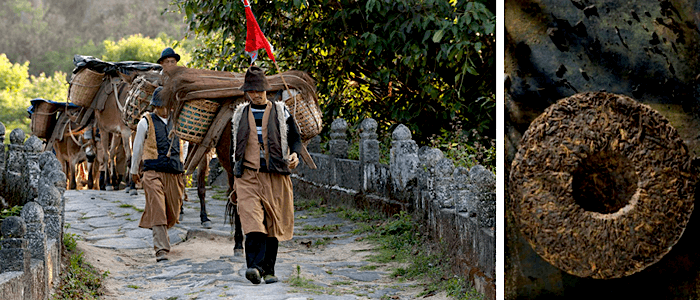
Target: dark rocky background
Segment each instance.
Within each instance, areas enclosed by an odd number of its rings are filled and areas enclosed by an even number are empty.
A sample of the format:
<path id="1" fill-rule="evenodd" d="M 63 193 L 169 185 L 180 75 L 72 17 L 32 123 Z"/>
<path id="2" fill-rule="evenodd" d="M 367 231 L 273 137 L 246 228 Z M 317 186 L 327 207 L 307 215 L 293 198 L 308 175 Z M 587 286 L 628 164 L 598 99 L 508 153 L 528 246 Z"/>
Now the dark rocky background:
<path id="1" fill-rule="evenodd" d="M 626 95 L 651 106 L 665 116 L 679 132 L 694 156 L 700 155 L 700 131 L 698 79 L 698 50 L 700 46 L 700 1 L 639 1 L 543 0 L 521 1 L 506 0 L 505 5 L 505 81 L 506 179 L 521 137 L 531 122 L 549 106 L 558 100 L 579 92 L 604 91 Z M 506 193 L 506 249 L 505 257 L 506 299 L 560 298 L 615 299 L 637 297 L 663 299 L 697 299 L 700 280 L 698 262 L 700 258 L 694 243 L 700 221 L 694 213 L 681 240 L 660 262 L 634 275 L 614 280 L 597 280 L 580 278 L 566 273 L 548 264 L 535 253 L 516 229 L 509 208 L 509 197 Z"/>

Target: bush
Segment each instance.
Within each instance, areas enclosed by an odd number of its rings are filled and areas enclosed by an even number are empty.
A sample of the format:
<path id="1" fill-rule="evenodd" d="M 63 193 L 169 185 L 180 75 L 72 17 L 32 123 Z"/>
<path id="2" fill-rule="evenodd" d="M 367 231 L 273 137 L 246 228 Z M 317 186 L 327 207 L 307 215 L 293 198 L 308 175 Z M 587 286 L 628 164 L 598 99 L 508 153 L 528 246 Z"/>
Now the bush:
<path id="1" fill-rule="evenodd" d="M 496 170 L 496 146 L 495 140 L 481 137 L 476 130 L 467 131 L 463 129 L 461 121 L 456 121 L 451 124 L 450 130 L 442 129 L 440 135 L 434 135 L 430 137 L 429 142 L 431 147 L 438 148 L 444 153 L 445 157 L 452 159 L 456 167 L 459 166 L 470 168 L 479 164 L 483 166 L 495 174 Z"/>

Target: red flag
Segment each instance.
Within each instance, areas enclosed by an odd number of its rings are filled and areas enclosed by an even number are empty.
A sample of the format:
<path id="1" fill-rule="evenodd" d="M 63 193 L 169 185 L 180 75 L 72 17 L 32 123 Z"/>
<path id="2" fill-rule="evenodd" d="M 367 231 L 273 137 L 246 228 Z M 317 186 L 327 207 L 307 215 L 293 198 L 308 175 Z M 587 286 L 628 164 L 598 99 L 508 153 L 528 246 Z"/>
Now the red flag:
<path id="1" fill-rule="evenodd" d="M 275 59 L 272 50 L 272 46 L 265 37 L 258 24 L 254 16 L 249 3 L 248 0 L 242 0 L 246 11 L 247 27 L 247 36 L 245 48 L 245 51 L 250 53 L 252 59 L 251 64 L 254 62 L 257 57 L 257 50 L 263 48 L 265 49 L 269 57 L 274 63 Z"/>

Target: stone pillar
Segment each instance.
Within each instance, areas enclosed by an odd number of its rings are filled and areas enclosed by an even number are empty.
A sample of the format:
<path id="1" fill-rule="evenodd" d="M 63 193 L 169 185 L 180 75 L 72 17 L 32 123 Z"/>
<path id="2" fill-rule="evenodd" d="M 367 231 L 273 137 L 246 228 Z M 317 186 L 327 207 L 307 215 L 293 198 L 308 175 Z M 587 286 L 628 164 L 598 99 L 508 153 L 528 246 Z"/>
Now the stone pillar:
<path id="1" fill-rule="evenodd" d="M 496 209 L 496 196 L 495 189 L 496 179 L 494 174 L 481 165 L 476 165 L 470 169 L 469 174 L 472 183 L 473 183 L 478 199 L 476 207 L 476 212 L 480 226 L 488 228 L 489 227 L 495 227 Z"/>
<path id="2" fill-rule="evenodd" d="M 332 122 L 331 127 L 331 131 L 329 145 L 329 149 L 330 155 L 336 158 L 347 158 L 348 144 L 346 139 L 347 123 L 343 118 L 337 118 Z"/>
<path id="3" fill-rule="evenodd" d="M 457 167 L 454 171 L 453 176 L 456 190 L 453 192 L 453 196 L 457 212 L 464 213 L 468 213 L 469 217 L 473 218 L 477 216 L 477 204 L 479 199 L 479 195 L 475 187 L 472 183 L 469 173 L 469 169 L 462 167 Z"/>
<path id="4" fill-rule="evenodd" d="M 401 124 L 396 127 L 392 134 L 392 144 L 390 162 L 390 171 L 394 189 L 404 190 L 408 186 L 409 182 L 417 177 L 418 170 L 420 163 L 417 153 L 418 149 L 416 142 L 411 139 L 412 135 L 409 129 L 405 125 Z"/>
<path id="5" fill-rule="evenodd" d="M 308 145 L 307 147 L 307 151 L 311 153 L 321 153 L 321 146 L 320 148 L 321 139 L 320 135 L 317 135 L 310 140 Z"/>
<path id="6" fill-rule="evenodd" d="M 436 163 L 434 170 L 434 186 L 435 196 L 434 200 L 439 204 L 440 208 L 455 208 L 455 202 L 453 196 L 453 192 L 455 189 L 453 174 L 455 169 L 453 161 L 448 158 L 442 158 Z"/>
<path id="7" fill-rule="evenodd" d="M 21 272 L 30 271 L 30 255 L 28 248 L 28 242 L 24 237 L 26 233 L 26 226 L 23 219 L 15 216 L 12 216 L 5 219 L 2 223 L 0 230 L 2 233 L 3 239 L 0 243 L 1 248 L 0 251 L 0 273 L 16 271 Z"/>
<path id="8" fill-rule="evenodd" d="M 442 151 L 436 148 L 432 148 L 425 146 L 420 148 L 418 153 L 420 161 L 420 166 L 418 172 L 418 183 L 417 188 L 418 194 L 414 203 L 416 210 L 419 211 L 427 212 L 428 204 L 432 202 L 435 197 L 435 167 L 439 161 L 443 159 L 444 155 Z"/>
<path id="9" fill-rule="evenodd" d="M 5 134 L 6 130 L 5 126 L 1 121 L 0 123 L 0 168 L 1 170 L 5 170 L 5 166 L 6 154 L 4 142 L 5 138 Z"/>
<path id="10" fill-rule="evenodd" d="M 29 178 L 27 170 L 27 164 L 23 145 L 25 134 L 21 129 L 17 128 L 12 131 L 10 135 L 11 144 L 9 145 L 9 149 L 7 157 L 5 172 L 5 194 L 10 206 L 19 205 L 24 205 L 26 202 L 31 200 L 31 196 L 27 193 L 29 185 Z"/>
<path id="11" fill-rule="evenodd" d="M 37 189 L 38 184 L 38 180 L 41 170 L 39 164 L 39 154 L 43 151 L 44 147 L 44 143 L 36 136 L 33 135 L 25 141 L 24 146 L 25 156 L 27 161 L 26 168 L 27 173 L 28 171 L 29 183 L 29 195 L 32 200 L 38 196 Z"/>
<path id="12" fill-rule="evenodd" d="M 379 147 L 379 142 L 377 139 L 376 128 L 377 130 L 377 123 L 374 119 L 370 118 L 366 118 L 361 122 L 360 127 L 360 134 L 359 157 L 362 165 L 374 163 L 379 163 L 380 154 Z"/>
<path id="13" fill-rule="evenodd" d="M 25 220 L 27 232 L 25 237 L 28 243 L 32 259 L 46 260 L 46 239 L 43 208 L 35 202 L 31 201 L 24 206 L 21 212 L 21 217 Z"/>
<path id="14" fill-rule="evenodd" d="M 47 240 L 54 239 L 61 240 L 63 218 L 62 217 L 62 194 L 56 186 L 44 184 L 39 187 L 37 201 L 36 202 L 41 205 L 44 211 L 44 220 L 46 228 L 46 236 Z"/>

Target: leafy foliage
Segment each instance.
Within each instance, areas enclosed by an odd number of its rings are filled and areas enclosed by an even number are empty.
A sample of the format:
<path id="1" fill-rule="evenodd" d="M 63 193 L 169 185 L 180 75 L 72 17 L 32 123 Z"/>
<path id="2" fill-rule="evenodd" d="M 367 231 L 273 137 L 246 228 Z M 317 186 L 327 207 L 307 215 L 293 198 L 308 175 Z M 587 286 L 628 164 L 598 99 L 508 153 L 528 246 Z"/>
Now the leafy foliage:
<path id="1" fill-rule="evenodd" d="M 140 34 L 135 34 L 122 39 L 116 42 L 111 40 L 105 40 L 103 43 L 105 50 L 102 56 L 102 60 L 115 62 L 122 61 L 140 61 L 156 63 L 163 49 L 167 47 L 172 47 L 173 42 L 169 40 L 168 36 L 163 35 L 154 39 L 144 37 Z M 182 65 L 189 61 L 189 53 L 183 49 L 173 49 L 182 57 L 178 64 Z"/>
<path id="2" fill-rule="evenodd" d="M 464 129 L 461 121 L 456 121 L 447 129 L 441 129 L 440 135 L 434 135 L 429 138 L 429 142 L 432 147 L 440 149 L 446 157 L 451 159 L 454 163 L 456 167 L 459 166 L 470 168 L 478 164 L 480 164 L 494 173 L 496 172 L 496 147 L 495 139 L 489 139 L 480 136 L 477 130 L 474 129 L 470 131 Z"/>
<path id="3" fill-rule="evenodd" d="M 14 206 L 9 208 L 5 208 L 0 211 L 0 220 L 2 220 L 8 217 L 13 216 L 20 216 L 23 206 L 19 205 Z"/>
<path id="4" fill-rule="evenodd" d="M 52 298 L 57 300 L 60 299 L 98 299 L 102 294 L 102 280 L 108 276 L 109 272 L 100 273 L 95 267 L 85 261 L 82 251 L 76 250 L 77 244 L 75 239 L 75 235 L 69 234 L 64 234 L 64 244 L 67 254 L 65 258 L 69 258 L 61 275 L 61 282 Z"/>
<path id="5" fill-rule="evenodd" d="M 380 130 L 387 131 L 396 124 L 403 123 L 410 127 L 419 142 L 447 127 L 452 118 L 460 120 L 469 128 L 475 128 L 483 135 L 495 138 L 495 109 L 489 109 L 493 104 L 482 99 L 495 99 L 495 7 L 494 2 L 458 0 L 443 1 L 431 0 L 363 0 L 289 0 L 284 1 L 254 1 L 251 5 L 260 26 L 273 46 L 277 47 L 275 55 L 282 69 L 298 69 L 307 71 L 317 80 L 326 124 L 330 124 L 335 117 L 343 117 L 350 123 L 356 123 L 366 117 L 373 117 L 379 124 Z M 191 30 L 200 38 L 201 44 L 194 52 L 192 66 L 239 72 L 243 72 L 247 64 L 244 48 L 246 33 L 244 8 L 240 1 L 214 0 L 172 0 L 179 12 L 184 14 Z M 276 72 L 265 57 L 264 50 L 260 50 L 261 65 L 268 68 L 268 73 Z"/>
<path id="6" fill-rule="evenodd" d="M 182 21 L 182 16 L 177 14 L 161 14 L 171 0 L 153 0 L 145 2 L 138 0 L 110 0 L 96 1 L 74 0 L 46 0 L 42 1 L 24 0 L 0 1 L 0 31 L 2 35 L 0 42 L 0 53 L 5 53 L 11 61 L 22 62 L 31 61 L 30 74 L 37 75 L 41 73 L 52 74 L 56 71 L 67 73 L 73 69 L 72 58 L 75 54 L 89 55 L 99 57 L 103 51 L 101 41 L 106 39 L 117 40 L 135 34 L 154 38 L 162 33 L 180 38 L 186 28 Z"/>

